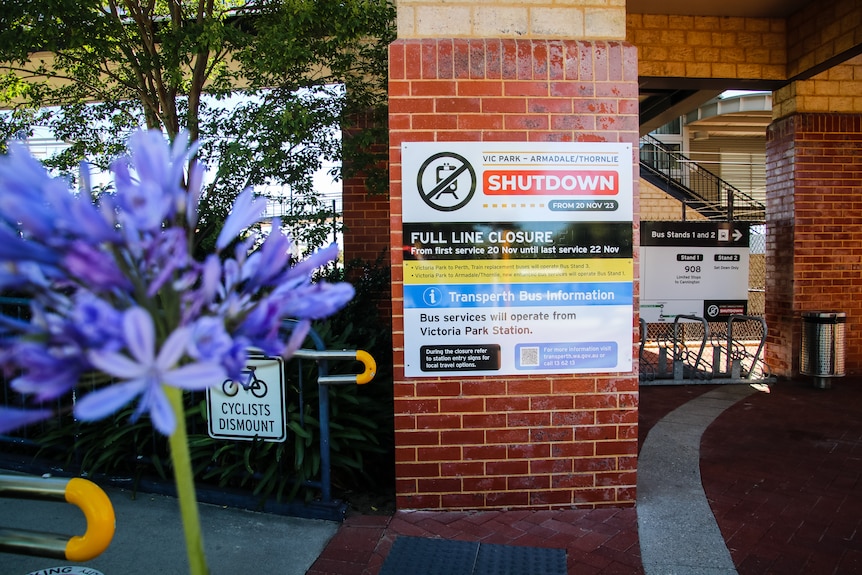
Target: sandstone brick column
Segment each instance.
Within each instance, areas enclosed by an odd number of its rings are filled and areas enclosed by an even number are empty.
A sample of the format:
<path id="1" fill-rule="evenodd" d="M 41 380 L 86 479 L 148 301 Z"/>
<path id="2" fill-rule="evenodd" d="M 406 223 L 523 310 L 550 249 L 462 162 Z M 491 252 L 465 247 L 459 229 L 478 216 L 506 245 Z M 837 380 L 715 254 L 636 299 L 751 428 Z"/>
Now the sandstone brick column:
<path id="1" fill-rule="evenodd" d="M 767 266 L 766 319 L 769 330 L 767 361 L 779 375 L 792 376 L 798 374 L 801 340 L 801 312 L 830 310 L 846 312 L 846 373 L 862 372 L 862 200 L 862 56 L 806 81 L 796 82 L 774 93 L 774 120 L 767 133 Z"/>
<path id="2" fill-rule="evenodd" d="M 629 142 L 637 150 L 638 132 L 637 54 L 634 47 L 624 42 L 625 2 L 600 0 L 542 1 L 429 2 L 403 0 L 398 3 L 399 39 L 390 47 L 390 121 L 391 220 L 397 504 L 400 508 L 453 509 L 584 507 L 635 503 L 637 439 L 638 373 L 609 374 L 404 378 L 404 347 L 401 197 L 401 143 L 406 141 Z M 632 346 L 637 340 L 637 319 L 632 317 Z M 633 180 L 637 182 L 637 165 L 632 157 Z M 633 196 L 637 213 L 637 183 Z"/>

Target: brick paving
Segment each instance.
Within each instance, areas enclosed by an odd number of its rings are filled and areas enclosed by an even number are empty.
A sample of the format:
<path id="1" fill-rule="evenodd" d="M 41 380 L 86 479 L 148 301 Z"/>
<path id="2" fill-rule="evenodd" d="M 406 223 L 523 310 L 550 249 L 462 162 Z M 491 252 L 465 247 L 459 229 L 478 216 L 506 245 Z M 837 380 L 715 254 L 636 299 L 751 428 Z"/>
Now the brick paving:
<path id="1" fill-rule="evenodd" d="M 587 575 L 634 574 L 642 573 L 636 526 L 636 516 L 634 508 L 606 508 L 595 510 L 496 511 L 466 512 L 399 511 L 392 516 L 356 516 L 348 518 L 306 575 L 377 575 L 395 539 L 399 536 L 431 537 L 488 543 L 567 549 L 568 572 Z"/>
<path id="2" fill-rule="evenodd" d="M 770 394 L 756 393 L 725 411 L 704 433 L 701 448 L 701 470 L 705 492 L 740 575 L 753 575 L 766 573 L 819 575 L 862 572 L 862 380 L 854 378 L 834 379 L 832 390 L 816 389 L 807 382 L 787 382 L 774 385 Z"/>
<path id="3" fill-rule="evenodd" d="M 701 446 L 701 471 L 706 494 L 740 575 L 781 574 L 838 574 L 862 572 L 862 378 L 837 378 L 829 390 L 814 389 L 808 381 L 775 383 L 770 393 L 756 393 L 723 412 L 704 434 Z M 393 542 L 398 535 L 447 538 L 490 543 L 566 548 L 569 574 L 642 574 L 635 508 L 604 508 L 589 510 L 458 512 L 398 511 L 392 516 L 350 516 L 306 575 L 377 575 Z M 712 385 L 652 386 L 641 388 L 639 427 L 641 440 L 661 417 L 688 401 L 716 387 Z"/>

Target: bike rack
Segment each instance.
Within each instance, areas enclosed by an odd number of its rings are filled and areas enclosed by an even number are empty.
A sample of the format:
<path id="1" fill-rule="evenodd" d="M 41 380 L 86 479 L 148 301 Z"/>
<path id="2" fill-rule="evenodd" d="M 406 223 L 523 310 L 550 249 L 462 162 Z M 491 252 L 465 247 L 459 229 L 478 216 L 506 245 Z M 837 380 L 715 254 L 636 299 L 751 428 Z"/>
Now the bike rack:
<path id="1" fill-rule="evenodd" d="M 726 370 L 724 374 L 734 379 L 751 379 L 756 367 L 760 361 L 760 357 L 764 347 L 767 336 L 767 327 L 764 319 L 758 316 L 738 315 L 730 315 L 728 320 L 727 335 Z M 732 352 L 734 340 L 733 337 L 733 323 L 743 321 L 756 321 L 760 323 L 762 336 L 756 351 L 754 354 L 749 354 L 743 349 L 740 357 L 735 357 Z M 750 360 L 751 364 L 747 372 L 743 376 L 742 360 L 743 356 Z M 713 362 L 720 365 L 720 349 L 715 351 L 719 357 Z"/>
<path id="2" fill-rule="evenodd" d="M 76 562 L 88 561 L 103 553 L 109 545 L 115 532 L 115 517 L 112 504 L 103 490 L 91 481 L 81 478 L 46 478 L 21 475 L 0 475 L 0 497 L 50 501 L 68 502 L 80 508 L 86 518 L 87 526 L 85 534 L 72 536 L 19 529 L 0 528 L 0 551 L 19 554 L 40 556 Z"/>
<path id="3" fill-rule="evenodd" d="M 692 315 L 677 315 L 674 320 L 673 329 L 673 340 L 674 344 L 673 355 L 673 359 L 674 379 L 685 379 L 685 363 L 683 355 L 688 355 L 687 349 L 684 354 L 681 352 L 686 346 L 680 339 L 678 333 L 680 320 L 687 320 L 701 323 L 704 331 L 695 361 L 690 367 L 693 373 L 702 373 L 698 371 L 703 355 L 706 343 L 709 337 L 709 327 L 708 323 L 704 318 Z M 706 378 L 711 378 L 711 372 L 705 372 Z"/>
<path id="4" fill-rule="evenodd" d="M 674 315 L 672 340 L 665 339 L 658 342 L 657 362 L 650 360 L 645 352 L 648 326 L 641 317 L 640 323 L 641 339 L 639 348 L 640 354 L 640 380 L 642 385 L 709 383 L 768 383 L 775 380 L 761 356 L 765 344 L 767 329 L 765 321 L 762 317 L 735 314 L 728 317 L 726 334 L 715 334 L 711 341 L 709 323 L 702 317 L 691 315 Z M 735 340 L 733 335 L 734 323 L 754 320 L 760 323 L 762 335 L 755 353 L 749 352 L 743 344 Z M 684 336 L 680 336 L 679 326 L 680 320 L 699 322 L 703 325 L 703 336 L 696 354 L 688 349 Z M 708 339 L 713 347 L 712 361 L 704 357 Z M 672 370 L 667 370 L 668 352 L 672 348 Z M 758 366 L 762 377 L 755 377 Z"/>

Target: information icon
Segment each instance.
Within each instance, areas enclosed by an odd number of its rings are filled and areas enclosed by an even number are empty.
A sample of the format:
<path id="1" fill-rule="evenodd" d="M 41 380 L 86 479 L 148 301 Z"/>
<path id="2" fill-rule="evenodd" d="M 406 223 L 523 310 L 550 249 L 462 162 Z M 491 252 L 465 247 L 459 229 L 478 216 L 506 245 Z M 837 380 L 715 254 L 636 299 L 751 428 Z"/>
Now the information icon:
<path id="1" fill-rule="evenodd" d="M 426 306 L 433 307 L 441 305 L 442 301 L 442 292 L 439 288 L 431 287 L 426 289 L 423 293 L 423 301 Z"/>

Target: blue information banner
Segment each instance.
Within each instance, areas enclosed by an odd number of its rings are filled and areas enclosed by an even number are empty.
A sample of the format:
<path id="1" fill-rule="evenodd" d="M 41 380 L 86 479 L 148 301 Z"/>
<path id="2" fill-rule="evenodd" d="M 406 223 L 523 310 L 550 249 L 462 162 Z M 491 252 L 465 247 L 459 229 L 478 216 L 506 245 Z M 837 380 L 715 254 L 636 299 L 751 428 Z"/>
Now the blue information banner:
<path id="1" fill-rule="evenodd" d="M 404 285 L 404 302 L 406 308 L 477 308 L 558 306 L 584 306 L 633 305 L 633 291 L 632 284 L 627 282 L 604 282 L 600 283 L 569 283 L 479 284 L 435 285 Z"/>

